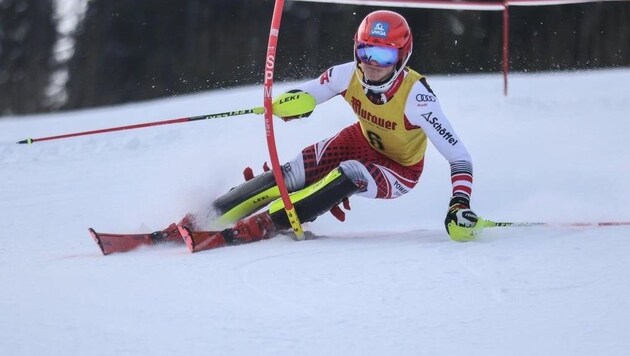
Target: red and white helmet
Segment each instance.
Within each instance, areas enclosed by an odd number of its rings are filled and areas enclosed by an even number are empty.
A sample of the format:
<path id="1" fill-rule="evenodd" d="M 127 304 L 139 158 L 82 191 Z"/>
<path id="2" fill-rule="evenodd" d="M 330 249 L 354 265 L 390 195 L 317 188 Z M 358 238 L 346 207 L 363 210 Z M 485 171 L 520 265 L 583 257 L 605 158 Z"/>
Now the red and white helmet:
<path id="1" fill-rule="evenodd" d="M 381 56 L 379 63 L 379 58 L 374 59 L 371 52 L 368 58 L 369 62 L 376 62 L 377 65 L 388 66 L 395 64 L 395 72 L 391 79 L 384 83 L 373 84 L 369 83 L 361 76 L 360 80 L 366 88 L 379 92 L 386 90 L 402 72 L 412 53 L 412 44 L 413 40 L 410 27 L 404 17 L 395 12 L 384 10 L 378 10 L 367 15 L 360 24 L 354 38 L 354 56 L 357 67 L 361 60 L 366 62 L 365 53 L 357 53 L 365 47 L 373 47 L 391 50 L 390 55 L 385 52 L 375 54 Z"/>

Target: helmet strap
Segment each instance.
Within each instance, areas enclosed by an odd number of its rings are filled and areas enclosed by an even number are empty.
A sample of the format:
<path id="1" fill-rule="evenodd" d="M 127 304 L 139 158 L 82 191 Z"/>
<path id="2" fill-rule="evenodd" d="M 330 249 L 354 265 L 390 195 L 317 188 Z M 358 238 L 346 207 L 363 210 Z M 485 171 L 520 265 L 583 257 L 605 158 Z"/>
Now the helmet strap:
<path id="1" fill-rule="evenodd" d="M 404 80 L 404 74 L 396 77 L 390 87 L 385 92 L 379 93 L 373 91 L 369 89 L 364 87 L 364 91 L 367 97 L 374 103 L 378 105 L 388 103 L 398 90 L 402 84 Z"/>
<path id="2" fill-rule="evenodd" d="M 368 99 L 375 104 L 380 105 L 384 104 L 388 102 L 388 96 L 384 93 L 376 93 L 369 89 L 365 88 L 364 87 L 364 92 Z"/>
<path id="3" fill-rule="evenodd" d="M 363 81 L 367 84 L 373 86 L 379 86 L 389 82 L 393 82 L 395 71 L 393 70 L 390 74 L 389 76 L 382 80 L 377 82 L 376 81 L 372 81 L 364 77 L 366 76 L 363 73 L 364 78 Z M 389 88 L 385 89 L 382 92 L 386 91 Z"/>

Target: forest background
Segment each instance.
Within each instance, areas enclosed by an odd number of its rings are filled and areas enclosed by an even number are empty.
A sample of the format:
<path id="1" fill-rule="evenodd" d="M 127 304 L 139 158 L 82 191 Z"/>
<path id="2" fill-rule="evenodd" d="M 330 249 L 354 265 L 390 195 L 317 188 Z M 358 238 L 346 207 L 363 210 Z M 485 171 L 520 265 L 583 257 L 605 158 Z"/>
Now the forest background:
<path id="1" fill-rule="evenodd" d="M 118 104 L 261 83 L 271 15 L 274 0 L 0 0 L 0 116 L 48 112 Z M 630 1 L 603 1 L 580 4 L 510 8 L 510 71 L 521 72 L 556 71 L 630 66 Z M 388 8 L 404 14 L 412 27 L 414 39 L 414 53 L 409 65 L 425 74 L 487 73 L 501 71 L 502 15 L 501 11 L 466 11 L 408 8 Z M 315 77 L 332 65 L 352 60 L 353 35 L 361 19 L 377 7 L 286 1 L 282 22 L 275 76 L 276 81 L 298 80 Z"/>

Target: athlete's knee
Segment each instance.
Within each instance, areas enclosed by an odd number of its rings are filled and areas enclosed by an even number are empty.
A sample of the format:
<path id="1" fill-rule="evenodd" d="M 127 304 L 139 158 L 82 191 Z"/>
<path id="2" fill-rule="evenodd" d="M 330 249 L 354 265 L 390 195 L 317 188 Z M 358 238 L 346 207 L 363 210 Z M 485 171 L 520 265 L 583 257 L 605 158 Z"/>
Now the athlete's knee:
<path id="1" fill-rule="evenodd" d="M 348 160 L 340 163 L 339 167 L 343 170 L 343 172 L 351 181 L 355 183 L 360 190 L 364 190 L 367 184 L 371 178 L 367 169 L 363 164 L 358 161 L 354 160 Z"/>
<path id="2" fill-rule="evenodd" d="M 282 170 L 285 183 L 289 192 L 297 191 L 305 186 L 305 171 L 303 157 L 301 152 L 293 159 L 282 166 Z"/>

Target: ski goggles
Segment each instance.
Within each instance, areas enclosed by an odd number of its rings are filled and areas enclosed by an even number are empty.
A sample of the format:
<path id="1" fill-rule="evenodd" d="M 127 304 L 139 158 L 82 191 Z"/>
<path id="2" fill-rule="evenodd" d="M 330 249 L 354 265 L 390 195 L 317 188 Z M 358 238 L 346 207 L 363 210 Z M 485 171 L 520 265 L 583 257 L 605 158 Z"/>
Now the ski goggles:
<path id="1" fill-rule="evenodd" d="M 356 56 L 359 61 L 363 63 L 371 65 L 375 65 L 379 67 L 389 67 L 395 65 L 398 61 L 398 56 L 399 50 L 395 48 L 391 47 L 381 46 L 377 46 L 366 44 L 358 44 L 356 51 Z"/>

